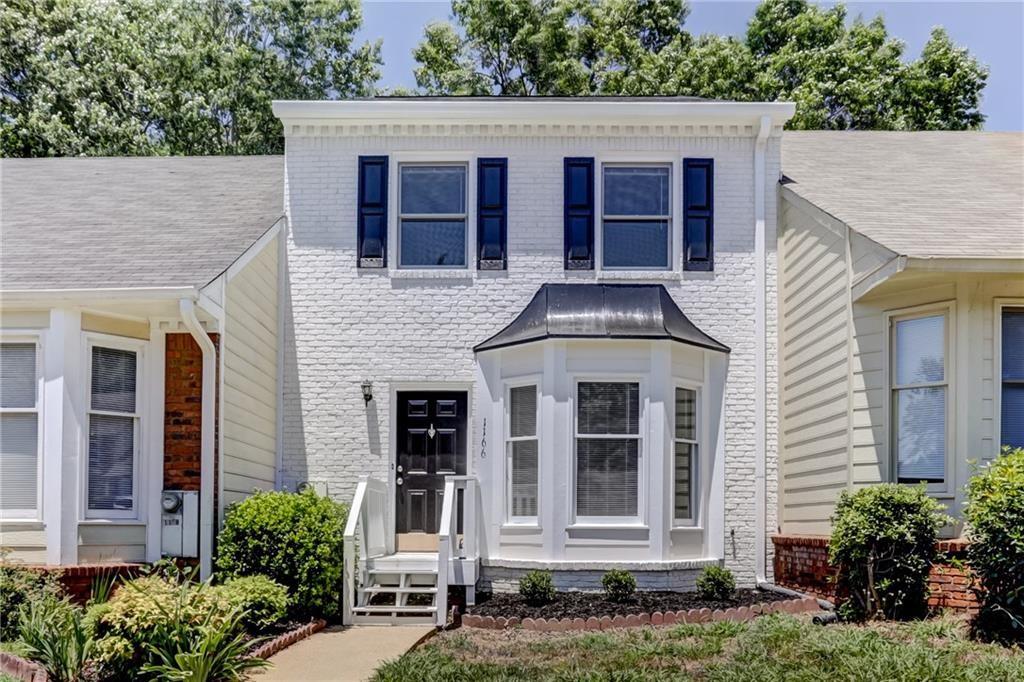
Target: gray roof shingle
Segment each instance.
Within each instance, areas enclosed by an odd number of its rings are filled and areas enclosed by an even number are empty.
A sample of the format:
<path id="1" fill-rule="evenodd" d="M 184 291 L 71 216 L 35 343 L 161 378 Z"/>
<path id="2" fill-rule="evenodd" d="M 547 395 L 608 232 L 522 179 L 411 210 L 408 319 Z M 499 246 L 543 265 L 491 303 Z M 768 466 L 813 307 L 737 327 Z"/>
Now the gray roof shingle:
<path id="1" fill-rule="evenodd" d="M 284 162 L 281 156 L 253 156 L 245 157 L 157 157 L 2 159 L 0 170 L 0 290 L 79 289 L 202 286 L 214 279 L 284 215 Z"/>
<path id="2" fill-rule="evenodd" d="M 785 132 L 782 142 L 782 165 L 788 188 L 857 231 L 901 255 L 923 258 L 1024 258 L 1024 133 L 930 132 Z"/>

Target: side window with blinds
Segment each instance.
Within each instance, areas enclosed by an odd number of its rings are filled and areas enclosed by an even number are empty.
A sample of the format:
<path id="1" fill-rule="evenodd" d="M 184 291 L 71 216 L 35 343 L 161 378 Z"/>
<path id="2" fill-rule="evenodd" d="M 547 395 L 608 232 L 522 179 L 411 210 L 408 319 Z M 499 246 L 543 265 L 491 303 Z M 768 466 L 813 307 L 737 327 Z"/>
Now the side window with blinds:
<path id="1" fill-rule="evenodd" d="M 931 313 L 925 315 L 894 320 L 892 329 L 891 368 L 892 407 L 894 432 L 892 437 L 895 453 L 897 480 L 902 483 L 942 483 L 945 479 L 947 439 L 947 412 L 949 383 L 946 359 L 946 341 L 947 317 L 945 313 Z"/>
<path id="2" fill-rule="evenodd" d="M 365 268 L 382 268 L 387 266 L 387 250 L 388 156 L 359 156 L 358 181 L 357 249 L 358 267 Z"/>
<path id="3" fill-rule="evenodd" d="M 478 160 L 477 203 L 477 232 L 478 270 L 503 270 L 507 268 L 507 158 L 482 158 Z"/>
<path id="4" fill-rule="evenodd" d="M 1000 445 L 1024 449 L 1024 308 L 1004 308 L 1001 317 L 1001 350 Z"/>
<path id="5" fill-rule="evenodd" d="M 696 520 L 695 506 L 698 499 L 696 486 L 697 476 L 697 464 L 699 460 L 697 391 L 688 388 L 677 387 L 675 391 L 674 456 L 673 470 L 674 474 L 674 521 L 678 524 L 691 523 Z"/>
<path id="6" fill-rule="evenodd" d="M 88 440 L 87 511 L 95 517 L 125 517 L 134 515 L 136 508 L 136 468 L 138 433 L 138 353 L 134 351 L 93 345 L 91 352 Z"/>
<path id="7" fill-rule="evenodd" d="M 564 266 L 566 270 L 591 270 L 594 266 L 594 223 L 595 219 L 594 184 L 594 158 L 565 158 L 564 163 Z"/>
<path id="8" fill-rule="evenodd" d="M 700 271 L 713 271 L 714 217 L 714 204 L 713 159 L 683 158 L 683 177 L 684 181 L 683 194 L 683 270 Z"/>
<path id="9" fill-rule="evenodd" d="M 5 342 L 0 345 L 0 519 L 38 519 L 39 497 L 39 455 L 40 401 L 37 370 L 37 345 L 33 342 Z"/>
<path id="10" fill-rule="evenodd" d="M 639 456 L 641 446 L 639 384 L 634 382 L 579 382 L 577 390 L 576 420 L 576 517 L 605 518 L 636 517 L 638 513 Z"/>
<path id="11" fill-rule="evenodd" d="M 536 519 L 538 512 L 538 458 L 539 452 L 537 415 L 538 397 L 537 385 L 527 385 L 510 388 L 508 395 L 507 461 L 508 493 L 508 518 L 514 521 L 531 521 Z"/>

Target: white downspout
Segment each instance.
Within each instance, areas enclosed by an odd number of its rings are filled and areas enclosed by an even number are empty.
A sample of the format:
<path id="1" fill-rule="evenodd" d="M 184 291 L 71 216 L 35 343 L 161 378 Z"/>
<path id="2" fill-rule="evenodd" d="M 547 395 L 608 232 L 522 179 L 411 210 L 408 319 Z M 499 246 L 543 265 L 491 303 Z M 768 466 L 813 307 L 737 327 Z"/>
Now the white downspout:
<path id="1" fill-rule="evenodd" d="M 216 348 L 196 316 L 194 300 L 182 298 L 179 307 L 182 321 L 202 351 L 201 473 L 200 492 L 200 531 L 199 542 L 200 564 L 200 578 L 206 580 L 212 573 L 212 558 L 214 523 L 215 409 L 216 383 Z"/>
<path id="2" fill-rule="evenodd" d="M 766 347 L 766 260 L 767 256 L 765 215 L 766 211 L 766 165 L 765 148 L 772 124 L 769 115 L 761 116 L 754 151 L 754 199 L 755 221 L 755 333 L 757 337 L 755 345 L 755 474 L 755 581 L 758 586 L 766 582 L 766 529 L 767 507 L 766 482 L 766 390 L 767 386 Z"/>

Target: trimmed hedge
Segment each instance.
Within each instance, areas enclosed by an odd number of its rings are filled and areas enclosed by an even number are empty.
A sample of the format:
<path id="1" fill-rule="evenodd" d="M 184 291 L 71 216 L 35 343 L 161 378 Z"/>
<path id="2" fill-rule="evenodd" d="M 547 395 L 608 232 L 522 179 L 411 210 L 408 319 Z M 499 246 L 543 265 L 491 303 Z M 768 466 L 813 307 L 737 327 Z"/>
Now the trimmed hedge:
<path id="1" fill-rule="evenodd" d="M 734 576 L 729 569 L 717 566 L 708 566 L 701 572 L 696 581 L 697 590 L 702 598 L 710 600 L 726 600 L 731 599 L 736 588 Z"/>
<path id="2" fill-rule="evenodd" d="M 833 519 L 833 529 L 829 546 L 830 562 L 839 568 L 838 611 L 842 619 L 853 620 L 882 617 L 902 620 L 923 617 L 927 613 L 928 579 L 931 567 L 937 556 L 936 542 L 938 531 L 953 520 L 943 514 L 944 507 L 926 493 L 925 487 L 886 483 L 841 493 Z"/>
<path id="3" fill-rule="evenodd" d="M 532 570 L 525 574 L 519 581 L 519 593 L 530 606 L 540 606 L 548 603 L 554 599 L 556 594 L 551 573 L 546 571 Z"/>
<path id="4" fill-rule="evenodd" d="M 968 561 L 980 584 L 977 592 L 982 606 L 973 624 L 975 633 L 986 639 L 1024 642 L 1024 450 L 1004 448 L 1002 455 L 977 472 L 967 485 L 965 513 L 971 543 L 968 549 Z"/>
<path id="5" fill-rule="evenodd" d="M 602 576 L 602 586 L 607 598 L 611 601 L 622 603 L 630 601 L 633 597 L 637 586 L 637 582 L 634 576 L 628 571 L 617 569 L 611 569 Z"/>
<path id="6" fill-rule="evenodd" d="M 312 491 L 299 493 L 277 492 L 260 492 L 230 507 L 226 515 L 224 527 L 218 537 L 217 568 L 221 578 L 262 575 L 286 587 L 289 595 L 289 613 L 296 617 L 334 617 L 339 613 L 343 584 L 343 535 L 347 512 L 346 507 Z"/>

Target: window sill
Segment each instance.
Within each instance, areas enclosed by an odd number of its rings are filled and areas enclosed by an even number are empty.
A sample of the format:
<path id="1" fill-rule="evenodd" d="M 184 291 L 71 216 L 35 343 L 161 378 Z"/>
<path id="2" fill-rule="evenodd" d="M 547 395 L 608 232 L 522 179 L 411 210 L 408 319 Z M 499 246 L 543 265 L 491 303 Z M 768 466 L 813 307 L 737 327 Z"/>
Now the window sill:
<path id="1" fill-rule="evenodd" d="M 681 279 L 681 273 L 677 271 L 663 270 L 603 270 L 596 273 L 596 279 L 600 281 L 611 281 L 622 280 L 629 281 L 644 280 L 667 281 L 677 281 Z"/>
<path id="2" fill-rule="evenodd" d="M 500 528 L 500 532 L 508 531 L 513 532 L 518 531 L 541 532 L 543 531 L 542 527 L 535 523 L 505 523 Z"/>
<path id="3" fill-rule="evenodd" d="M 23 518 L 7 518 L 9 519 L 0 518 L 0 529 L 7 530 L 45 530 L 45 523 L 39 519 Z"/>
<path id="4" fill-rule="evenodd" d="M 473 279 L 475 276 L 475 271 L 470 269 L 440 269 L 393 269 L 389 270 L 389 276 L 394 279 L 450 279 L 454 278 L 467 279 Z"/>
<path id="5" fill-rule="evenodd" d="M 699 525 L 673 525 L 670 530 L 673 532 L 682 531 L 699 532 L 703 532 L 704 528 Z"/>
<path id="6" fill-rule="evenodd" d="M 649 530 L 649 526 L 642 523 L 593 523 L 586 522 L 569 525 L 565 529 L 569 531 L 576 530 Z"/>
<path id="7" fill-rule="evenodd" d="M 109 525 L 136 526 L 145 526 L 146 522 L 136 518 L 85 518 L 78 521 L 78 525 L 98 525 L 96 526 Z"/>

